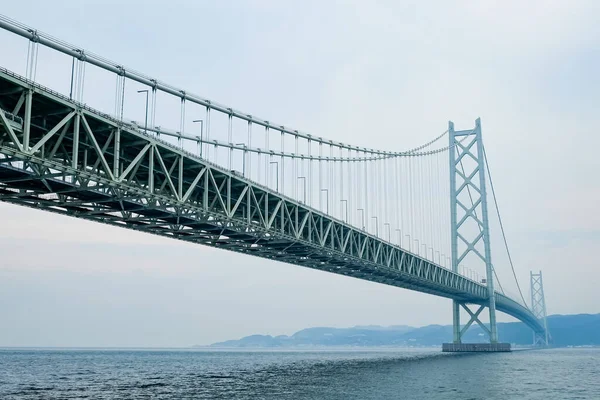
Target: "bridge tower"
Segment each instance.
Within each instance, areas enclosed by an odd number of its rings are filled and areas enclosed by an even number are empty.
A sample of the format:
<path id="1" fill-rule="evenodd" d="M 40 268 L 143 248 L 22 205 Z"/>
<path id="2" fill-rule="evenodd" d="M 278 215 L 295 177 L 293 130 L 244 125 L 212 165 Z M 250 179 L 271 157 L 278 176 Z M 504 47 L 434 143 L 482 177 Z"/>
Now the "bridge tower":
<path id="1" fill-rule="evenodd" d="M 474 313 L 466 304 L 453 299 L 453 340 L 455 344 L 460 344 L 463 335 L 475 321 L 483 330 L 487 332 L 491 343 L 497 344 L 496 311 L 494 289 L 494 276 L 491 255 L 486 190 L 485 163 L 480 118 L 475 122 L 475 128 L 470 130 L 456 131 L 453 122 L 449 122 L 450 197 L 451 201 L 451 259 L 453 272 L 458 273 L 459 267 L 467 258 L 476 262 L 485 264 L 486 277 L 485 281 L 479 282 L 487 284 L 489 303 L 481 306 Z M 489 311 L 489 328 L 479 320 L 479 315 L 487 304 Z M 461 329 L 460 320 L 460 307 L 465 309 L 471 318 L 467 324 Z"/>
<path id="2" fill-rule="evenodd" d="M 544 335 L 534 331 L 533 336 L 533 346 L 547 346 L 549 343 L 549 338 L 547 324 L 547 318 L 545 300 L 542 276 L 542 272 L 540 270 L 537 274 L 532 271 L 530 273 L 531 303 L 531 309 L 533 313 L 542 323 L 544 327 Z"/>

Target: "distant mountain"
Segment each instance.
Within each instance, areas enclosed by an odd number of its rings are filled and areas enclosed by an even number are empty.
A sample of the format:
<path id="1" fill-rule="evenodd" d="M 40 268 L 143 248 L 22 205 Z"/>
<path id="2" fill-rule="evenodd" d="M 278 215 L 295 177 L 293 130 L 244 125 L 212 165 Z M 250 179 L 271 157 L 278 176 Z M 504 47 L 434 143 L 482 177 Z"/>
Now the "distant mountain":
<path id="1" fill-rule="evenodd" d="M 347 346 L 369 347 L 374 346 L 437 346 L 452 340 L 452 325 L 431 325 L 419 328 L 402 325 L 385 327 L 368 325 L 345 328 L 337 328 L 319 327 L 303 329 L 290 336 L 251 335 L 237 340 L 231 340 L 212 344 L 211 347 L 243 348 L 281 348 L 304 347 Z M 553 315 L 548 317 L 548 326 L 554 346 L 584 346 L 589 345 L 600 346 L 600 314 L 580 314 L 578 315 Z M 526 325 L 520 322 L 498 324 L 498 333 L 500 341 L 521 345 L 529 345 L 532 341 L 532 332 Z M 464 337 L 464 341 L 474 343 L 487 341 L 487 336 L 478 325 L 470 329 Z"/>

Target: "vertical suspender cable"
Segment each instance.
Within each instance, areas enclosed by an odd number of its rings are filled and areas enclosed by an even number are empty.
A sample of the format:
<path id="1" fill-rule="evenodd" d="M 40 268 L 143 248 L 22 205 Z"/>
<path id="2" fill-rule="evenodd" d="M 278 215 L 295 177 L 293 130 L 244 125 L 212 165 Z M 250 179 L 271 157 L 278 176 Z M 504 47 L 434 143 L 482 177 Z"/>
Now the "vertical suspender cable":
<path id="1" fill-rule="evenodd" d="M 365 230 L 369 233 L 370 209 L 368 201 L 369 197 L 368 193 L 370 192 L 370 183 L 368 178 L 369 170 L 369 165 L 370 161 L 365 160 L 364 167 L 364 188 L 365 186 L 364 195 L 364 220 Z M 365 157 L 367 157 L 367 152 L 362 152 Z"/>
<path id="2" fill-rule="evenodd" d="M 319 211 L 324 212 L 323 202 L 322 197 L 323 199 L 323 191 L 322 193 L 323 185 L 323 178 L 322 167 L 323 161 L 322 142 L 319 142 L 319 159 L 318 163 L 319 177 L 319 185 L 318 189 L 319 201 Z"/>

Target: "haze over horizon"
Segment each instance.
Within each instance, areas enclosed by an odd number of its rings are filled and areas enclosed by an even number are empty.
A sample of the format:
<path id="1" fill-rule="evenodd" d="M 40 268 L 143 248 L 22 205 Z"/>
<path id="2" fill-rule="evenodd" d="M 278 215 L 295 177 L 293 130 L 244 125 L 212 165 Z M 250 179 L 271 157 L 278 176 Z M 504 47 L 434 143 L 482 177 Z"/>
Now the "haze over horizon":
<path id="1" fill-rule="evenodd" d="M 600 295 L 596 288 L 600 273 L 593 255 L 600 244 L 600 186 L 598 181 L 600 136 L 594 132 L 599 125 L 600 67 L 600 5 L 591 1 L 568 2 L 549 1 L 545 8 L 510 0 L 485 7 L 465 0 L 451 6 L 441 1 L 428 3 L 364 2 L 281 2 L 261 0 L 235 4 L 171 1 L 167 7 L 156 1 L 76 1 L 48 2 L 34 0 L 3 5 L 2 14 L 172 84 L 240 109 L 329 139 L 378 148 L 401 150 L 418 145 L 445 131 L 449 119 L 460 129 L 468 129 L 481 116 L 486 148 L 518 277 L 527 297 L 530 270 L 543 270 L 548 314 L 599 313 Z M 47 213 L 0 202 L 0 305 L 0 346 L 178 347 L 215 342 L 257 333 L 288 334 L 310 326 L 405 325 L 451 324 L 451 301 L 429 295 Z M 20 72 L 25 67 L 26 41 L 0 30 L 4 48 L 0 65 Z M 38 76 L 48 81 L 62 65 L 40 49 Z M 126 98 L 126 114 L 133 119 L 143 120 L 143 101 Z M 110 96 L 114 93 L 91 82 L 85 89 L 85 98 Z M 513 321 L 499 312 L 499 321 Z"/>

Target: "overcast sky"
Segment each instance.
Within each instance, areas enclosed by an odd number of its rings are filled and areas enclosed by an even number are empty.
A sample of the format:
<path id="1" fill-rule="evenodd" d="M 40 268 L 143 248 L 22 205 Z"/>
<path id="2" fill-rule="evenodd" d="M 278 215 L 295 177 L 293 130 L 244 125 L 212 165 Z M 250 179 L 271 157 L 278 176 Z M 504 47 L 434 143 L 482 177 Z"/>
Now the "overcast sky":
<path id="1" fill-rule="evenodd" d="M 3 3 L 2 14 L 161 80 L 241 110 L 317 135 L 362 146 L 402 150 L 422 143 L 444 131 L 452 119 L 458 129 L 468 129 L 481 116 L 485 143 L 517 272 L 528 296 L 529 269 L 543 270 L 549 313 L 600 313 L 598 249 L 600 245 L 600 159 L 596 154 L 600 146 L 600 77 L 600 4 L 596 1 L 292 1 L 43 1 L 24 1 Z M 288 334 L 309 326 L 334 326 L 451 323 L 451 301 L 423 294 L 151 236 L 0 203 L 0 346 L 181 346 L 201 344 L 253 334 Z M 0 65 L 24 73 L 27 42 L 1 31 Z M 40 49 L 39 80 L 51 80 L 64 65 Z M 85 99 L 112 98 L 114 88 L 86 82 Z M 143 107 L 138 103 L 126 112 L 139 114 Z"/>

